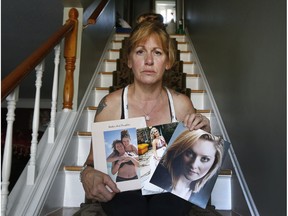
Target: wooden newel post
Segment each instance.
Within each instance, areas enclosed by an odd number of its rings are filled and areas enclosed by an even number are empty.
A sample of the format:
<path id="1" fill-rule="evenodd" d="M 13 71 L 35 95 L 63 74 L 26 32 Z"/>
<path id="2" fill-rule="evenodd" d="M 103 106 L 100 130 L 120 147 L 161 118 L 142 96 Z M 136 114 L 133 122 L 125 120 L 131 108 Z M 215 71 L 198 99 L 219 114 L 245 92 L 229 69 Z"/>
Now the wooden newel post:
<path id="1" fill-rule="evenodd" d="M 64 86 L 63 105 L 63 109 L 72 109 L 73 102 L 74 88 L 74 74 L 76 58 L 77 46 L 78 21 L 78 12 L 75 8 L 71 8 L 69 12 L 69 18 L 66 22 L 73 22 L 74 26 L 71 32 L 67 35 L 65 39 L 64 56 L 66 62 L 65 66 L 66 74 Z"/>

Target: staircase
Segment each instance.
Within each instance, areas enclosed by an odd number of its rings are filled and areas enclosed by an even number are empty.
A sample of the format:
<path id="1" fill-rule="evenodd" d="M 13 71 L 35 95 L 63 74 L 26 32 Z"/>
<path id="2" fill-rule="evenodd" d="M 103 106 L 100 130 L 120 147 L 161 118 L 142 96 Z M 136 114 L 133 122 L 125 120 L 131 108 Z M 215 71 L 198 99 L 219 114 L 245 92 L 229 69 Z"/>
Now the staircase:
<path id="1" fill-rule="evenodd" d="M 79 173 L 82 166 L 86 160 L 90 147 L 91 139 L 91 124 L 94 120 L 97 106 L 102 98 L 111 91 L 110 87 L 113 86 L 113 72 L 117 70 L 117 60 L 120 55 L 120 50 L 122 47 L 122 40 L 129 35 L 125 34 L 113 33 L 106 46 L 106 53 L 104 53 L 100 65 L 97 69 L 94 80 L 92 78 L 93 88 L 89 89 L 88 98 L 84 98 L 82 103 L 84 103 L 82 113 L 74 134 L 69 145 L 63 161 L 52 186 L 43 209 L 41 215 L 72 215 L 79 207 L 85 198 L 84 191 L 79 180 Z M 180 59 L 183 63 L 183 72 L 186 77 L 186 84 L 185 88 L 189 90 L 190 96 L 197 111 L 211 120 L 212 134 L 224 136 L 220 131 L 219 124 L 215 116 L 211 100 L 211 97 L 207 91 L 205 81 L 198 65 L 195 59 L 195 55 L 192 50 L 191 44 L 185 35 L 171 35 L 171 37 L 176 39 L 178 48 L 180 52 Z M 232 209 L 231 196 L 231 184 L 232 170 L 223 170 L 220 174 L 216 182 L 215 188 L 213 190 L 211 200 L 217 211 L 224 213 Z"/>

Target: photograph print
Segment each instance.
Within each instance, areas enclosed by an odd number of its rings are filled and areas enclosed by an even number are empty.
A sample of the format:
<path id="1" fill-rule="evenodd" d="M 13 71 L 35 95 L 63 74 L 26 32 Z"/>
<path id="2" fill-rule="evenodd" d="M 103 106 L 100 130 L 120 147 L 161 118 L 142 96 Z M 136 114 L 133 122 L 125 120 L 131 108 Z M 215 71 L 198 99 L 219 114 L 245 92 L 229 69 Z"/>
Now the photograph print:
<path id="1" fill-rule="evenodd" d="M 161 158 L 167 147 L 169 141 L 174 132 L 175 128 L 176 128 L 178 123 L 168 123 L 170 124 L 165 124 L 148 127 L 137 130 L 138 146 L 141 179 L 142 191 L 142 195 L 146 195 L 165 192 L 163 189 L 149 182 L 153 173 L 157 166 Z M 147 148 L 142 150 L 141 148 L 142 146 Z"/>
<path id="2" fill-rule="evenodd" d="M 209 199 L 223 161 L 230 144 L 219 137 L 215 136 L 200 129 L 190 131 L 180 122 L 171 138 L 167 148 L 160 161 L 149 183 L 156 185 L 164 190 L 184 199 L 202 208 L 206 208 Z"/>
<path id="3" fill-rule="evenodd" d="M 120 190 L 121 191 L 134 190 L 142 188 L 141 187 L 139 166 L 138 149 L 137 132 L 137 128 L 146 126 L 145 118 L 130 118 L 132 119 L 119 120 L 115 121 L 99 122 L 93 123 L 92 128 L 92 139 L 94 162 L 94 167 L 99 170 L 109 175 L 115 182 Z"/>

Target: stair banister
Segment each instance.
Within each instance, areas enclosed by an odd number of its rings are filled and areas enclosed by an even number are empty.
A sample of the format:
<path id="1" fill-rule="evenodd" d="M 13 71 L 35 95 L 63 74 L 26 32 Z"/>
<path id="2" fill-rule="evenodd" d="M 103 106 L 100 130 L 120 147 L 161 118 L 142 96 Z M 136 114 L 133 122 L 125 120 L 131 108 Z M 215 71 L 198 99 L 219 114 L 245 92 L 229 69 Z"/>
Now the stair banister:
<path id="1" fill-rule="evenodd" d="M 2 172 L 1 193 L 1 215 L 5 215 L 6 213 L 6 208 L 8 200 L 8 196 L 9 192 L 8 187 L 10 182 L 9 181 L 11 172 L 12 154 L 12 146 L 13 128 L 13 124 L 15 120 L 15 113 L 16 103 L 18 99 L 19 88 L 18 87 L 6 98 L 7 102 L 7 110 L 8 108 L 7 116 L 6 121 L 7 119 L 7 130 L 6 134 L 4 152 L 3 157 Z"/>
<path id="2" fill-rule="evenodd" d="M 69 32 L 71 32 L 74 27 L 75 22 L 73 20 L 69 20 L 56 32 L 44 43 L 27 58 L 11 72 L 1 81 L 1 102 L 30 74 L 33 70 L 54 48 Z"/>
<path id="3" fill-rule="evenodd" d="M 73 104 L 72 104 L 74 93 L 74 74 L 76 58 L 77 44 L 78 22 L 78 16 L 79 16 L 78 12 L 75 8 L 71 8 L 69 12 L 69 18 L 67 22 L 73 21 L 72 22 L 74 23 L 74 27 L 70 33 L 66 36 L 65 43 L 64 55 L 66 62 L 65 68 L 66 72 L 66 76 L 64 85 L 63 106 L 64 111 L 66 109 L 71 110 Z"/>
<path id="4" fill-rule="evenodd" d="M 52 95 L 51 108 L 50 117 L 50 121 L 48 129 L 48 143 L 54 143 L 55 139 L 56 121 L 57 102 L 58 84 L 59 65 L 60 63 L 60 46 L 59 44 L 53 49 L 55 50 L 54 67 L 54 75 L 53 80 Z"/>
<path id="5" fill-rule="evenodd" d="M 36 83 L 35 81 L 36 90 L 35 101 L 33 113 L 32 133 L 32 137 L 30 151 L 30 159 L 28 163 L 27 180 L 27 184 L 29 185 L 33 185 L 36 177 L 36 158 L 38 139 L 39 122 L 40 110 L 40 96 L 42 84 L 42 81 L 43 73 L 45 69 L 45 64 L 44 59 L 36 68 Z"/>
<path id="6" fill-rule="evenodd" d="M 69 14 L 69 18 L 63 26 L 56 32 L 44 43 L 1 81 L 1 92 L 2 94 L 1 99 L 2 103 L 6 97 L 7 103 L 7 124 L 6 137 L 4 151 L 4 159 L 2 169 L 1 196 L 2 201 L 1 208 L 1 215 L 6 215 L 9 190 L 8 192 L 9 180 L 11 171 L 12 157 L 12 148 L 13 126 L 16 106 L 16 102 L 18 99 L 18 87 L 33 70 L 36 69 L 36 93 L 33 118 L 33 127 L 30 159 L 27 171 L 27 178 L 26 185 L 33 185 L 36 177 L 36 159 L 38 139 L 40 104 L 40 91 L 42 84 L 42 74 L 44 70 L 44 60 L 47 56 L 56 46 L 59 48 L 59 44 L 66 36 L 65 47 L 67 75 L 66 84 L 64 89 L 64 100 L 67 101 L 70 106 L 68 108 L 72 109 L 73 91 L 73 68 L 75 68 L 76 50 L 77 44 L 78 12 L 75 8 L 71 8 Z M 52 104 L 51 113 L 53 110 L 54 120 L 51 121 L 55 123 L 55 113 L 56 111 L 53 104 L 57 99 L 55 96 L 55 89 L 53 86 L 54 92 L 52 98 Z M 55 69 L 58 73 L 58 65 L 55 64 Z M 53 137 L 51 142 L 53 144 L 55 137 Z M 55 129 L 53 131 L 53 136 L 55 135 Z M 57 82 L 52 85 L 57 86 Z M 55 49 L 55 55 L 58 55 Z M 58 58 L 55 62 L 59 61 L 59 56 Z M 51 126 L 55 128 L 55 125 Z"/>
<path id="7" fill-rule="evenodd" d="M 86 27 L 88 27 L 88 25 L 92 25 L 95 24 L 98 18 L 104 9 L 107 4 L 108 4 L 108 0 L 102 0 L 97 7 L 92 13 L 88 19 L 87 22 L 87 24 L 83 26 L 85 30 Z"/>

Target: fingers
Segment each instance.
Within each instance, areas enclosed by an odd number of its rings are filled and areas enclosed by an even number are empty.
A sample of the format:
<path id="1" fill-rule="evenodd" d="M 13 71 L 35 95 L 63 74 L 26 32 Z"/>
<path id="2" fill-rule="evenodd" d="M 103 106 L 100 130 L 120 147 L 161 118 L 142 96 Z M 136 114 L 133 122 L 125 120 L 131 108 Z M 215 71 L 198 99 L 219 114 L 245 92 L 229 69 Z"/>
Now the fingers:
<path id="1" fill-rule="evenodd" d="M 111 191 L 115 193 L 119 193 L 120 191 L 117 186 L 115 182 L 111 179 L 109 175 L 105 175 L 104 178 L 104 185 L 106 185 Z"/>
<path id="2" fill-rule="evenodd" d="M 116 193 L 120 192 L 120 191 L 117 187 L 116 183 L 110 178 L 110 176 L 99 171 L 92 169 L 84 175 L 83 176 L 83 181 L 82 179 L 83 186 L 86 194 L 86 198 L 96 200 L 102 202 L 106 202 L 110 200 L 114 197 Z"/>
<path id="3" fill-rule="evenodd" d="M 193 130 L 202 129 L 208 132 L 210 132 L 210 123 L 209 119 L 199 113 L 192 113 L 194 114 L 186 115 L 186 116 L 183 122 L 184 124 L 189 130 Z"/>

